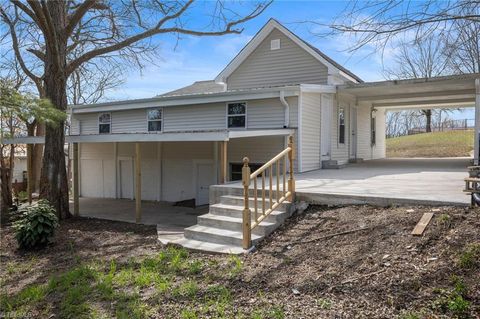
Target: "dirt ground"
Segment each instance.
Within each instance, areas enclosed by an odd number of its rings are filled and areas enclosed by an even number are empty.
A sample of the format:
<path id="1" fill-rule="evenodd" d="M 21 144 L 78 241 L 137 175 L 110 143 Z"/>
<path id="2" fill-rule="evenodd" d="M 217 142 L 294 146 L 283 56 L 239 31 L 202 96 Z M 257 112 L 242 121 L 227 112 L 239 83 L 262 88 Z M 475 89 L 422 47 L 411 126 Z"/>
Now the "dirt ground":
<path id="1" fill-rule="evenodd" d="M 213 280 L 219 280 L 230 290 L 233 297 L 232 305 L 226 317 L 236 317 L 239 311 L 251 315 L 257 305 L 277 307 L 280 311 L 264 314 L 266 318 L 480 318 L 480 250 L 475 250 L 480 244 L 480 210 L 455 207 L 406 207 L 378 208 L 367 206 L 349 206 L 340 208 L 311 207 L 304 213 L 293 217 L 259 246 L 256 252 L 241 257 L 242 269 L 236 277 L 213 277 L 211 272 L 218 272 L 215 265 L 227 263 L 230 257 L 191 252 L 188 258 L 202 260 L 213 268 L 205 269 L 196 277 L 200 285 L 211 285 Z M 157 242 L 155 227 L 88 219 L 72 219 L 63 222 L 57 232 L 55 244 L 43 251 L 32 253 L 17 251 L 12 230 L 8 227 L 2 227 L 0 249 L 0 275 L 3 293 L 14 295 L 29 285 L 47 282 L 49 277 L 92 260 L 116 260 L 139 259 L 154 255 L 165 248 Z M 154 318 L 176 318 L 186 306 L 195 307 L 195 301 L 188 305 L 184 299 L 151 300 L 149 304 L 159 310 L 148 316 Z M 424 212 L 433 211 L 435 215 L 422 236 L 416 237 L 409 234 Z"/>

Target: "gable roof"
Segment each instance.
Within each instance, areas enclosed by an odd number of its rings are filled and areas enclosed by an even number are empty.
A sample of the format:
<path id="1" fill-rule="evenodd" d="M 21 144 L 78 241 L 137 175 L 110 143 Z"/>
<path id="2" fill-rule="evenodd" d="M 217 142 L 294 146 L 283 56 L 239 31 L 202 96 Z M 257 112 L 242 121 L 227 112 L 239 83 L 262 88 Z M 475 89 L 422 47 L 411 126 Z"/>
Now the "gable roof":
<path id="1" fill-rule="evenodd" d="M 272 18 L 257 33 L 253 38 L 217 76 L 214 82 L 221 83 L 225 83 L 225 81 L 248 57 L 266 37 L 270 34 L 273 29 L 277 29 L 299 46 L 309 53 L 327 67 L 330 74 L 339 73 L 353 82 L 360 83 L 364 81 L 362 80 L 352 72 L 342 66 L 326 55 L 317 48 L 299 37 L 281 24 L 276 20 Z"/>
<path id="2" fill-rule="evenodd" d="M 193 94 L 210 93 L 216 93 L 224 91 L 224 86 L 215 82 L 214 80 L 208 80 L 204 81 L 197 81 L 192 84 L 173 91 L 171 91 L 157 96 L 160 97 L 177 96 Z"/>

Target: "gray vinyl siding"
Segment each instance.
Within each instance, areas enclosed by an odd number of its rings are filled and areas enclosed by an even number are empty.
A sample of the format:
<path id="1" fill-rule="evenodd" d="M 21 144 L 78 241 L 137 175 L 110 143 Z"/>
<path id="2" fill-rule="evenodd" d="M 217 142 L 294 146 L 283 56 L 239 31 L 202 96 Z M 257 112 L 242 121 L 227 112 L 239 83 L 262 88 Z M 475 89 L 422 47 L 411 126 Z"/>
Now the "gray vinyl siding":
<path id="1" fill-rule="evenodd" d="M 242 159 L 246 156 L 248 157 L 251 163 L 261 164 L 266 162 L 282 151 L 285 147 L 285 138 L 282 136 L 274 136 L 270 137 L 261 137 L 243 138 L 231 139 L 228 143 L 228 163 L 242 163 Z"/>
<path id="2" fill-rule="evenodd" d="M 312 84 L 326 84 L 328 76 L 328 69 L 310 54 L 284 35 L 281 31 L 274 29 L 266 38 L 227 79 L 227 83 L 228 89 L 238 89 L 274 86 L 305 83 Z M 270 45 L 272 39 L 280 39 L 280 49 L 276 50 L 271 50 Z"/>
<path id="3" fill-rule="evenodd" d="M 142 133 L 147 131 L 147 114 L 145 109 L 141 110 L 133 110 L 112 112 L 111 121 L 112 119 L 111 129 L 111 133 L 122 133 L 126 132 L 137 133 Z"/>
<path id="4" fill-rule="evenodd" d="M 98 113 L 90 113 L 92 114 L 88 114 L 74 115 L 75 119 L 78 120 L 80 129 L 80 134 L 84 135 L 93 134 L 97 134 L 99 133 L 98 126 Z"/>
<path id="5" fill-rule="evenodd" d="M 321 103 L 321 98 L 320 94 L 312 93 L 302 93 L 301 102 L 301 138 L 300 138 L 302 157 L 301 159 L 302 163 L 301 171 L 308 171 L 318 169 L 321 167 L 320 149 L 320 131 L 321 115 L 320 111 Z"/>
<path id="6" fill-rule="evenodd" d="M 279 99 L 265 99 L 261 100 L 253 100 L 247 102 L 247 129 L 260 129 L 283 128 L 285 121 L 285 108 Z M 288 98 L 287 101 L 290 107 L 290 114 L 295 113 L 297 108 L 298 98 L 294 97 L 295 98 Z M 297 117 L 292 118 L 290 115 L 290 127 L 297 127 Z"/>
<path id="7" fill-rule="evenodd" d="M 216 104 L 168 107 L 164 109 L 164 132 L 175 131 L 184 131 L 224 129 L 226 125 L 226 103 L 214 103 Z"/>
<path id="8" fill-rule="evenodd" d="M 167 107 L 163 109 L 163 132 L 193 131 L 208 130 L 217 130 L 226 129 L 226 107 L 227 103 L 221 103 Z M 269 99 L 253 100 L 247 101 L 247 129 L 266 129 L 283 128 L 284 124 L 285 110 L 279 99 Z M 148 129 L 147 124 L 147 109 L 135 109 L 137 110 L 119 111 L 111 112 L 111 133 L 146 133 Z M 91 113 L 87 114 L 75 114 L 72 120 L 72 134 L 77 135 L 79 127 L 82 135 L 98 134 L 98 117 L 100 113 Z M 290 127 L 295 128 L 299 125 L 297 117 L 298 109 L 297 105 L 298 101 L 298 97 L 289 97 L 287 100 L 290 106 Z"/>

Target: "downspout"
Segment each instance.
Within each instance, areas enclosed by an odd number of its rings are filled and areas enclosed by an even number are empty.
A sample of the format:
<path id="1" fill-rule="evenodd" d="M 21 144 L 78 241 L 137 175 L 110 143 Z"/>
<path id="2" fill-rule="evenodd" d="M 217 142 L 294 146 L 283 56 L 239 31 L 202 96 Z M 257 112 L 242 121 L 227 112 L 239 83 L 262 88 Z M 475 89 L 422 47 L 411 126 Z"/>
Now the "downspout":
<path id="1" fill-rule="evenodd" d="M 284 128 L 288 128 L 290 123 L 290 119 L 289 115 L 290 111 L 290 107 L 288 103 L 285 98 L 285 94 L 284 90 L 281 90 L 280 93 L 280 101 L 285 108 L 285 112 L 284 119 L 285 119 L 284 124 Z"/>

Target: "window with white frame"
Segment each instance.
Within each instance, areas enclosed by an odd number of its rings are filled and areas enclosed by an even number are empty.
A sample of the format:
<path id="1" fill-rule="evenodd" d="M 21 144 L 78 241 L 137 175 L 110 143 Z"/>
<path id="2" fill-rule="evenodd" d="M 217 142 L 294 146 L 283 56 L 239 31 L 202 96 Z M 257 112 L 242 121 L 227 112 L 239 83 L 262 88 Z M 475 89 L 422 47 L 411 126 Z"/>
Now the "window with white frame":
<path id="1" fill-rule="evenodd" d="M 163 112 L 162 108 L 154 108 L 156 109 L 151 109 L 147 111 L 148 129 L 149 132 L 161 132 L 162 130 L 162 124 Z"/>
<path id="2" fill-rule="evenodd" d="M 338 143 L 341 144 L 345 144 L 345 109 L 342 107 L 339 108 L 338 117 Z"/>
<path id="3" fill-rule="evenodd" d="M 230 128 L 245 128 L 246 126 L 246 102 L 238 102 L 234 103 L 228 103 L 227 106 L 227 127 Z"/>
<path id="4" fill-rule="evenodd" d="M 376 145 L 376 118 L 372 116 L 371 119 L 371 144 L 372 146 Z"/>
<path id="5" fill-rule="evenodd" d="M 98 119 L 99 127 L 99 134 L 107 134 L 111 133 L 111 114 L 109 113 L 103 113 L 101 114 L 100 114 Z"/>

